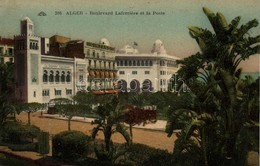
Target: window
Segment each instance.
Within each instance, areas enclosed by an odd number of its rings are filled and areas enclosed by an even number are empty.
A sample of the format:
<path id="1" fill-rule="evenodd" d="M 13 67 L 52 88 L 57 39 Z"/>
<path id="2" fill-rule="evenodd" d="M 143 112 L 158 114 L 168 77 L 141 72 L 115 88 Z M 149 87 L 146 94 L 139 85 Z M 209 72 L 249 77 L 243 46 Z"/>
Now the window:
<path id="1" fill-rule="evenodd" d="M 148 66 L 148 61 L 145 61 L 145 66 Z"/>
<path id="2" fill-rule="evenodd" d="M 160 62 L 160 66 L 165 66 L 165 61 L 161 60 Z"/>
<path id="3" fill-rule="evenodd" d="M 166 75 L 166 71 L 160 71 L 160 75 Z"/>
<path id="4" fill-rule="evenodd" d="M 56 83 L 60 82 L 60 78 L 59 71 L 56 71 L 55 82 L 58 82 Z"/>
<path id="5" fill-rule="evenodd" d="M 66 95 L 72 95 L 72 89 L 66 89 Z"/>
<path id="6" fill-rule="evenodd" d="M 88 48 L 87 52 L 87 56 L 90 56 L 90 50 Z"/>
<path id="7" fill-rule="evenodd" d="M 143 73 L 147 74 L 150 74 L 150 71 L 146 71 Z"/>
<path id="8" fill-rule="evenodd" d="M 13 54 L 13 49 L 12 48 L 8 48 L 8 55 L 12 56 Z"/>
<path id="9" fill-rule="evenodd" d="M 53 82 L 54 80 L 54 74 L 53 76 L 54 73 L 51 69 L 49 77 L 49 82 Z"/>
<path id="10" fill-rule="evenodd" d="M 83 81 L 83 75 L 79 75 L 79 81 Z"/>
<path id="11" fill-rule="evenodd" d="M 137 61 L 137 66 L 140 66 L 140 61 Z"/>
<path id="12" fill-rule="evenodd" d="M 150 66 L 154 65 L 153 64 L 151 60 L 150 62 Z"/>
<path id="13" fill-rule="evenodd" d="M 36 97 L 36 91 L 34 91 L 33 94 L 34 97 Z"/>
<path id="14" fill-rule="evenodd" d="M 137 71 L 132 71 L 132 74 L 135 75 L 137 74 Z"/>
<path id="15" fill-rule="evenodd" d="M 69 71 L 68 70 L 66 78 L 66 82 L 70 82 L 71 80 L 71 76 Z"/>
<path id="16" fill-rule="evenodd" d="M 64 83 L 65 81 L 65 72 L 63 71 L 62 70 L 61 81 L 62 82 Z"/>
<path id="17" fill-rule="evenodd" d="M 141 61 L 141 66 L 144 66 L 144 61 Z"/>
<path id="18" fill-rule="evenodd" d="M 133 61 L 133 66 L 136 66 L 136 61 Z"/>
<path id="19" fill-rule="evenodd" d="M 43 90 L 42 92 L 42 96 L 49 96 L 49 90 Z"/>
<path id="20" fill-rule="evenodd" d="M 120 76 L 121 75 L 124 75 L 125 73 L 125 71 L 119 71 Z"/>
<path id="21" fill-rule="evenodd" d="M 93 51 L 93 57 L 95 57 L 95 51 Z"/>
<path id="22" fill-rule="evenodd" d="M 61 92 L 63 91 L 59 90 L 55 90 L 55 96 L 61 96 Z"/>
<path id="23" fill-rule="evenodd" d="M 132 61 L 129 61 L 129 66 L 132 66 Z"/>
<path id="24" fill-rule="evenodd" d="M 48 82 L 48 74 L 47 70 L 44 70 L 43 78 L 43 82 L 46 82 L 44 83 Z"/>
<path id="25" fill-rule="evenodd" d="M 96 68 L 96 61 L 94 61 L 94 68 Z"/>

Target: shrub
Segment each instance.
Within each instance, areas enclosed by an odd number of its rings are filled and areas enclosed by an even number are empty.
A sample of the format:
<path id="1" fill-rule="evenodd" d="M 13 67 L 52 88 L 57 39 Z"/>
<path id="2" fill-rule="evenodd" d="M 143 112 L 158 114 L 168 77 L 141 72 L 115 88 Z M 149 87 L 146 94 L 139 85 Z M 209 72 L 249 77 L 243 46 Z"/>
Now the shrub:
<path id="1" fill-rule="evenodd" d="M 129 148 L 126 153 L 126 161 L 124 161 L 128 164 L 135 165 L 172 165 L 172 155 L 165 150 L 158 149 L 154 148 L 141 144 L 132 144 Z"/>
<path id="2" fill-rule="evenodd" d="M 36 127 L 38 126 L 30 125 L 24 125 L 18 122 L 8 122 L 6 123 L 5 123 L 3 128 L 4 132 L 4 141 L 15 143 L 20 143 L 29 142 L 29 141 L 33 142 L 33 139 L 36 138 L 40 131 L 40 128 Z"/>
<path id="3" fill-rule="evenodd" d="M 56 157 L 61 159 L 65 161 L 75 161 L 80 158 L 84 157 L 84 155 L 86 155 L 88 151 L 88 145 L 90 141 L 90 137 L 79 131 L 64 131 L 66 132 L 62 132 L 54 136 L 52 142 L 52 151 L 53 157 Z"/>
<path id="4" fill-rule="evenodd" d="M 41 154 L 48 154 L 50 149 L 49 140 L 49 133 L 47 132 L 43 132 L 42 130 L 38 136 L 38 152 Z"/>
<path id="5" fill-rule="evenodd" d="M 11 150 L 16 151 L 35 151 L 36 153 L 37 149 L 37 143 L 29 143 L 27 144 L 13 144 L 8 146 Z"/>

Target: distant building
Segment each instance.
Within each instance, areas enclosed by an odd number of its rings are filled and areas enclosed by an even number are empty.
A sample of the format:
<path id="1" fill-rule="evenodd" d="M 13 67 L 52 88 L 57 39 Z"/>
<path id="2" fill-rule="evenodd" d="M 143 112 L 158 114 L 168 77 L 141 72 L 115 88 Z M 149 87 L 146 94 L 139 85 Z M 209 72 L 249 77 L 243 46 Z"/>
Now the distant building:
<path id="1" fill-rule="evenodd" d="M 0 63 L 14 62 L 14 40 L 9 38 L 4 38 L 0 37 Z"/>
<path id="2" fill-rule="evenodd" d="M 168 91 L 168 84 L 172 75 L 176 73 L 178 69 L 178 66 L 176 62 L 179 58 L 171 55 L 167 54 L 165 49 L 161 40 L 156 40 L 152 48 L 151 53 L 145 54 L 139 53 L 138 50 L 131 46 L 127 45 L 124 48 L 120 49 L 116 55 L 116 59 L 119 73 L 119 82 L 118 80 L 119 91 L 124 92 L 145 92 Z"/>

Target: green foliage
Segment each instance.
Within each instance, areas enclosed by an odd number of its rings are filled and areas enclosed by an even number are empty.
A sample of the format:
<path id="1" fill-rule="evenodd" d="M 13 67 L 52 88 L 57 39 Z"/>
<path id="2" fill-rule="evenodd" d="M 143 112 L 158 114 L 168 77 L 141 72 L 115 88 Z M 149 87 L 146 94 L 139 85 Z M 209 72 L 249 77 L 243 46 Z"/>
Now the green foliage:
<path id="1" fill-rule="evenodd" d="M 89 137 L 83 133 L 78 131 L 64 131 L 66 132 L 62 132 L 54 136 L 52 142 L 52 151 L 53 157 L 56 157 L 61 159 L 65 161 L 75 161 L 81 158 L 86 156 L 88 152 L 90 137 Z"/>
<path id="2" fill-rule="evenodd" d="M 129 145 L 130 141 L 131 143 L 130 137 L 122 123 L 122 111 L 123 110 L 119 109 L 118 103 L 119 103 L 118 99 L 114 96 L 114 98 L 108 103 L 98 106 L 96 113 L 99 117 L 94 121 L 91 123 L 98 125 L 92 129 L 92 138 L 95 139 L 99 131 L 103 132 L 104 138 L 105 148 L 100 149 L 102 150 L 95 149 L 96 154 L 98 158 L 102 160 L 106 160 L 110 162 L 114 162 L 123 152 L 121 152 L 117 153 L 116 148 L 113 143 L 111 138 L 113 134 L 117 132 L 121 134 Z"/>
<path id="3" fill-rule="evenodd" d="M 12 144 L 7 147 L 14 151 L 32 151 L 37 152 L 37 145 L 39 144 L 35 143 L 30 143 L 26 144 Z"/>
<path id="4" fill-rule="evenodd" d="M 49 134 L 50 133 L 41 131 L 38 136 L 38 152 L 41 154 L 48 154 L 50 149 L 49 140 Z"/>
<path id="5" fill-rule="evenodd" d="M 173 165 L 172 160 L 172 155 L 167 152 L 168 151 L 153 148 L 142 144 L 131 144 L 127 150 L 127 151 L 125 154 L 125 159 L 126 159 L 125 163 L 131 165 L 167 165 Z"/>
<path id="6" fill-rule="evenodd" d="M 14 66 L 12 63 L 2 64 L 1 62 L 0 67 L 0 107 L 0 128 L 7 119 L 10 114 L 15 112 L 16 111 L 14 106 L 11 100 L 13 90 L 14 80 L 14 76 L 12 71 L 14 70 Z"/>
<path id="7" fill-rule="evenodd" d="M 5 155 L 1 153 L 0 154 L 0 163 L 1 165 L 10 166 L 34 166 L 36 165 L 28 161 L 22 160 L 12 157 L 8 156 L 9 155 Z"/>
<path id="8" fill-rule="evenodd" d="M 23 112 L 21 111 L 27 112 L 28 116 L 28 122 L 29 126 L 31 124 L 30 119 L 30 117 L 31 113 L 44 109 L 45 105 L 40 103 L 34 102 L 30 102 L 32 103 L 23 103 L 19 105 L 18 106 L 17 108 L 19 112 Z"/>
<path id="9" fill-rule="evenodd" d="M 248 141 L 252 139 L 251 130 L 255 132 L 254 128 L 259 128 L 259 92 L 259 80 L 255 81 L 249 78 L 241 82 L 240 76 L 243 69 L 237 69 L 241 61 L 256 53 L 259 53 L 259 46 L 260 36 L 253 37 L 249 36 L 250 29 L 258 25 L 258 20 L 253 20 L 239 27 L 240 16 L 228 23 L 223 14 L 219 13 L 214 14 L 208 8 L 202 8 L 208 18 L 213 28 L 214 32 L 190 25 L 189 30 L 191 37 L 195 39 L 200 47 L 201 51 L 191 56 L 178 61 L 182 66 L 178 73 L 187 83 L 191 94 L 191 98 L 189 106 L 184 109 L 170 108 L 168 115 L 169 118 L 166 130 L 170 137 L 175 129 L 182 129 L 177 134 L 177 138 L 174 149 L 174 155 L 176 159 L 181 159 L 186 157 L 188 162 L 194 160 L 194 165 L 245 165 L 245 159 L 250 148 Z M 243 135 L 247 135 L 251 139 L 244 139 Z"/>
<path id="10" fill-rule="evenodd" d="M 36 138 L 38 135 L 40 131 L 41 130 L 37 127 L 33 125 L 24 125 L 20 123 L 16 122 L 6 122 L 4 125 L 3 132 L 4 130 L 4 137 L 5 141 L 15 143 L 21 143 L 30 141 L 32 142 L 34 138 Z"/>

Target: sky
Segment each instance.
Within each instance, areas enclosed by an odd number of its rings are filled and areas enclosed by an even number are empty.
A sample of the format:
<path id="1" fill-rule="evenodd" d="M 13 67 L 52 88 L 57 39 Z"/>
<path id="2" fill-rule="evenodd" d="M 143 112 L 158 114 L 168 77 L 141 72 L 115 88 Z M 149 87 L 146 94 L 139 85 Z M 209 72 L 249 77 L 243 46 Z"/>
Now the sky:
<path id="1" fill-rule="evenodd" d="M 241 23 L 245 23 L 255 18 L 260 21 L 260 0 L 95 0 L 69 0 L 71 1 L 57 0 L 0 0 L 0 29 L 1 31 L 0 36 L 5 37 L 12 37 L 20 34 L 20 20 L 27 16 L 34 22 L 35 28 L 35 35 L 46 37 L 50 37 L 56 34 L 66 36 L 75 39 L 80 39 L 92 42 L 98 42 L 102 38 L 107 38 L 111 45 L 119 49 L 128 44 L 132 46 L 134 42 L 138 43 L 137 49 L 142 53 L 149 53 L 155 40 L 160 39 L 163 43 L 168 54 L 183 58 L 196 53 L 199 49 L 195 40 L 190 37 L 187 26 L 197 26 L 213 30 L 209 22 L 203 12 L 202 7 L 207 7 L 215 13 L 220 12 L 224 14 L 229 22 L 237 16 L 242 16 Z M 241 65 L 248 71 L 259 71 L 259 55 L 256 55 L 247 62 Z M 260 34 L 260 25 L 250 31 L 250 35 L 255 36 Z M 113 12 L 113 15 L 90 15 L 91 10 L 93 12 Z M 115 15 L 116 12 L 120 13 L 121 11 L 126 12 L 138 12 L 138 15 Z M 71 11 L 78 11 L 83 12 L 83 15 L 66 15 Z M 37 16 L 42 10 L 47 16 Z M 152 14 L 153 12 L 162 13 L 161 15 Z M 145 14 L 148 12 L 152 13 L 149 15 Z M 144 11 L 144 15 L 140 14 Z"/>

